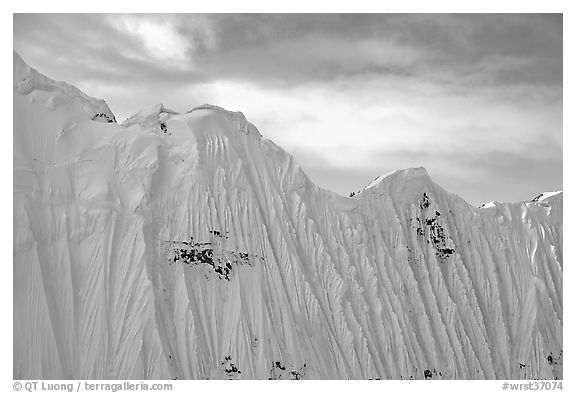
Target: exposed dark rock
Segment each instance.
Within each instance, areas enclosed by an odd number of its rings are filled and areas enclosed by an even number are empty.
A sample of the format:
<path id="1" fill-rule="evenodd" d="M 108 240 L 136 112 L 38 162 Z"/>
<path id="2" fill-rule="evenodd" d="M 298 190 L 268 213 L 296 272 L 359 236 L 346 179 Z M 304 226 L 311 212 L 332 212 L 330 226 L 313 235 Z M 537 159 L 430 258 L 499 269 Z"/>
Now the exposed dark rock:
<path id="1" fill-rule="evenodd" d="M 429 198 L 425 192 L 423 194 L 423 198 L 420 202 L 419 204 L 421 209 L 423 210 L 427 209 L 430 205 L 430 203 Z"/>
<path id="2" fill-rule="evenodd" d="M 115 123 L 116 121 L 115 117 L 110 118 L 107 114 L 103 113 L 96 113 L 92 118 L 92 120 L 103 119 L 107 121 L 105 122 L 111 123 Z"/>
<path id="3" fill-rule="evenodd" d="M 211 267 L 219 279 L 230 280 L 234 265 L 248 265 L 253 266 L 255 260 L 263 260 L 262 257 L 252 254 L 235 250 L 233 251 L 224 250 L 216 248 L 211 242 L 195 242 L 192 235 L 189 241 L 175 241 L 167 242 L 173 250 L 173 256 L 169 259 L 174 263 L 179 262 L 191 266 L 205 265 Z M 211 231 L 214 236 L 223 237 L 219 231 Z"/>

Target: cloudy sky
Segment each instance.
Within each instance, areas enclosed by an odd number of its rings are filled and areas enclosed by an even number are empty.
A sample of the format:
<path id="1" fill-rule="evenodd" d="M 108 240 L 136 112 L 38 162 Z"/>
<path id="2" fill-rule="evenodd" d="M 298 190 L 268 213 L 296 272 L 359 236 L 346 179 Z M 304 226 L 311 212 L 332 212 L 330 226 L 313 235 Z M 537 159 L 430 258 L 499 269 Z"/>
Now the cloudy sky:
<path id="1" fill-rule="evenodd" d="M 368 184 L 375 176 L 396 169 L 424 166 L 436 182 L 475 205 L 491 200 L 510 201 L 530 199 L 542 191 L 562 189 L 562 15 L 511 15 L 325 14 L 307 15 L 289 14 L 133 15 L 15 14 L 14 19 L 14 49 L 32 66 L 52 78 L 72 83 L 91 96 L 105 99 L 120 122 L 143 107 L 159 103 L 181 112 L 206 102 L 244 113 L 266 136 L 295 156 L 311 179 L 321 186 L 345 195 Z"/>

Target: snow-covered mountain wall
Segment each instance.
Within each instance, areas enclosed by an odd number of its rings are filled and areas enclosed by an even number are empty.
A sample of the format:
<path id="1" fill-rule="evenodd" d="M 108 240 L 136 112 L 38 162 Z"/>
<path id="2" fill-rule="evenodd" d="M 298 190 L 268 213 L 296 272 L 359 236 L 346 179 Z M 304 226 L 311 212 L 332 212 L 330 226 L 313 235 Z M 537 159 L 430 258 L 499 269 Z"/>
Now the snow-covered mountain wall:
<path id="1" fill-rule="evenodd" d="M 333 379 L 409 379 L 562 378 L 562 193 L 545 195 L 532 202 L 495 203 L 488 208 L 477 209 L 434 183 L 423 168 L 407 169 L 378 178 L 354 198 L 343 197 L 313 185 L 291 156 L 261 135 L 241 114 L 206 105 L 180 115 L 159 105 L 143 110 L 119 126 L 107 105 L 66 84 L 52 81 L 30 68 L 14 54 L 14 377 L 27 379 L 68 378 L 144 379 L 148 378 Z"/>

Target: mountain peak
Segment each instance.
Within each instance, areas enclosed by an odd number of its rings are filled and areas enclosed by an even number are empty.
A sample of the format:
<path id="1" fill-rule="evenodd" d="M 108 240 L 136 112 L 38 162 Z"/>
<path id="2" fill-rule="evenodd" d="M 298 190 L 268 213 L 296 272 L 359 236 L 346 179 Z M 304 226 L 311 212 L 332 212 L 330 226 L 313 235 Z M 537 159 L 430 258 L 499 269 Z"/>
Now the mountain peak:
<path id="1" fill-rule="evenodd" d="M 431 183 L 431 180 L 426 169 L 422 167 L 418 167 L 414 168 L 409 168 L 401 170 L 396 170 L 376 177 L 364 190 L 368 190 L 390 194 L 406 193 L 407 196 L 417 191 L 418 192 Z"/>
<path id="2" fill-rule="evenodd" d="M 102 116 L 114 122 L 116 118 L 104 100 L 91 97 L 85 94 L 76 87 L 64 82 L 54 80 L 42 74 L 30 66 L 13 50 L 13 90 L 19 96 L 27 96 L 33 102 L 41 105 L 47 109 L 54 112 L 58 110 L 74 112 L 74 115 L 68 115 L 70 123 L 86 119 L 91 119 Z"/>
<path id="3" fill-rule="evenodd" d="M 230 111 L 216 105 L 210 104 L 203 104 L 192 109 L 186 112 L 187 115 L 197 114 L 200 111 L 209 111 L 215 116 L 226 123 L 232 124 L 232 127 L 244 134 L 250 135 L 254 135 L 261 138 L 263 136 L 254 125 L 248 121 L 243 113 L 238 111 Z"/>
<path id="4" fill-rule="evenodd" d="M 150 106 L 139 111 L 125 120 L 121 125 L 125 127 L 129 127 L 135 125 L 143 127 L 147 129 L 158 127 L 162 127 L 160 124 L 172 115 L 176 115 L 179 113 L 165 107 L 162 103 L 159 103 L 154 105 Z"/>
<path id="5" fill-rule="evenodd" d="M 532 202 L 542 202 L 548 199 L 563 193 L 563 191 L 551 191 L 549 192 L 543 192 L 541 193 L 532 200 Z"/>
<path id="6" fill-rule="evenodd" d="M 229 111 L 219 106 L 211 104 L 206 103 L 201 105 L 200 105 L 193 108 L 186 112 L 186 113 L 190 113 L 194 111 L 201 110 L 210 110 L 217 111 L 225 113 L 229 113 L 232 111 Z"/>

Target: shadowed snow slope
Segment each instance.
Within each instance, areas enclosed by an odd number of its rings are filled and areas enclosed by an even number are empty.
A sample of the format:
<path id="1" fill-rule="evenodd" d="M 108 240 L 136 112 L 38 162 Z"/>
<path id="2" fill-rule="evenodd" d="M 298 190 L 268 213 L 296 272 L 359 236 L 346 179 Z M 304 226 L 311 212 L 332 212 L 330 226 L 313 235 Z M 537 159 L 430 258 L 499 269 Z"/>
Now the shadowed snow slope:
<path id="1" fill-rule="evenodd" d="M 207 104 L 181 115 L 156 104 L 118 125 L 105 102 L 89 98 L 75 88 L 40 75 L 14 55 L 14 379 L 76 378 L 169 379 L 235 378 L 246 379 L 380 378 L 403 379 L 562 378 L 562 193 L 528 202 L 496 203 L 479 210 L 435 184 L 423 168 L 400 170 L 379 178 L 352 199 L 340 196 L 313 185 L 290 155 L 265 138 L 241 115 Z"/>

